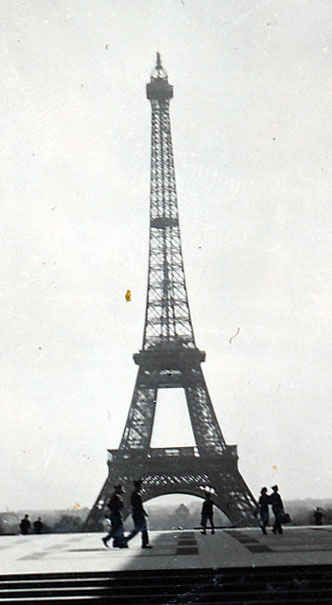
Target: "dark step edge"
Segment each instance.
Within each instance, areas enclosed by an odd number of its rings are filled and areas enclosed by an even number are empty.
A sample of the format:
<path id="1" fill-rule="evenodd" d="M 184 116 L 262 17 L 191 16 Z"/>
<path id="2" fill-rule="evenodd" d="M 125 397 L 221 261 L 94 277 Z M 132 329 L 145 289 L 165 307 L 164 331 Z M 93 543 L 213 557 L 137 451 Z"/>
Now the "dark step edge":
<path id="1" fill-rule="evenodd" d="M 0 595 L 5 592 L 40 590 L 56 589 L 57 590 L 75 588 L 107 588 L 115 591 L 141 589 L 164 589 L 169 587 L 169 583 L 157 578 L 152 582 L 135 582 L 131 583 L 85 580 L 79 581 L 71 580 L 51 581 L 26 583 L 24 582 L 20 583 L 16 582 L 12 584 L 0 584 Z M 314 590 L 322 586 L 326 589 L 332 589 L 332 578 L 325 580 L 323 585 L 320 579 L 310 580 L 302 580 L 304 586 L 301 586 L 301 579 L 297 587 L 293 578 L 285 579 L 280 583 L 273 578 L 267 581 L 239 582 L 232 582 L 223 580 L 214 582 L 211 578 L 208 582 L 184 582 L 180 581 L 172 582 L 172 585 L 185 588 L 189 586 L 198 589 L 218 589 L 224 591 L 231 591 L 235 587 L 239 590 L 246 590 L 249 592 L 256 590 L 266 590 L 268 584 L 273 586 L 275 590 L 296 590 L 304 588 Z"/>
<path id="2" fill-rule="evenodd" d="M 20 597 L 21 599 L 44 598 L 83 597 L 87 596 L 92 597 L 107 597 L 135 599 L 142 597 L 148 599 L 155 598 L 157 603 L 160 598 L 166 598 L 172 599 L 186 596 L 191 597 L 199 596 L 200 600 L 203 598 L 219 598 L 220 601 L 224 601 L 244 599 L 250 601 L 260 599 L 266 599 L 268 595 L 271 600 L 283 598 L 291 599 L 295 601 L 304 598 L 316 599 L 321 598 L 329 598 L 332 604 L 332 590 L 327 590 L 323 587 L 319 590 L 304 589 L 282 590 L 278 590 L 272 591 L 267 589 L 263 591 L 258 590 L 253 592 L 233 590 L 233 591 L 212 590 L 208 587 L 204 590 L 195 589 L 189 590 L 173 586 L 162 592 L 150 590 L 144 594 L 138 590 L 129 593 L 122 591 L 118 593 L 108 589 L 99 589 L 75 590 L 62 589 L 58 591 L 49 591 L 45 590 L 39 591 L 30 591 L 28 594 L 17 591 L 0 595 L 0 599 L 16 599 Z"/>
<path id="3" fill-rule="evenodd" d="M 137 597 L 129 600 L 125 597 L 125 600 L 116 597 L 116 600 L 108 598 L 86 598 L 78 597 L 77 599 L 71 598 L 61 600 L 61 603 L 74 603 L 74 605 L 110 605 L 119 603 L 119 605 L 151 605 L 151 599 L 137 600 Z M 7 603 L 10 605 L 24 605 L 25 602 L 28 605 L 53 605 L 60 602 L 56 599 L 31 599 L 21 600 L 6 599 L 4 600 L 0 599 L 0 603 Z M 297 602 L 292 600 L 278 599 L 273 599 L 269 599 L 250 601 L 250 605 L 288 605 Z M 331 598 L 318 599 L 320 600 L 302 599 L 300 605 L 331 605 Z M 167 599 L 158 600 L 158 605 L 183 605 L 184 601 L 177 599 L 171 600 Z M 223 601 L 229 605 L 249 605 L 248 601 L 243 599 L 239 600 Z M 206 605 L 214 605 L 222 601 L 214 599 L 206 601 L 205 599 L 196 602 Z"/>
<path id="4" fill-rule="evenodd" d="M 151 578 L 140 577 L 140 573 L 130 579 L 121 577 L 83 578 L 79 577 L 75 578 L 50 579 L 42 577 L 35 579 L 25 579 L 6 581 L 0 582 L 0 590 L 46 588 L 60 588 L 64 586 L 111 586 L 115 588 L 140 586 L 144 587 L 148 583 L 154 586 L 160 586 L 169 585 L 169 578 L 159 576 L 158 569 Z M 231 586 L 234 584 L 246 585 L 251 588 L 255 586 L 260 586 L 269 583 L 282 586 L 292 584 L 297 581 L 313 585 L 323 583 L 332 584 L 332 570 L 328 575 L 320 576 L 299 575 L 279 576 L 274 574 L 263 577 L 253 575 L 247 576 L 244 575 L 232 578 L 226 577 L 222 574 L 212 574 L 208 576 L 176 576 L 172 578 L 172 583 L 179 585 L 218 585 Z"/>
<path id="5" fill-rule="evenodd" d="M 332 565 L 328 564 L 320 565 L 307 564 L 309 565 L 254 566 L 234 567 L 214 567 L 202 568 L 168 569 L 131 570 L 111 571 L 84 571 L 62 572 L 17 573 L 0 575 L 0 581 L 21 578 L 31 579 L 43 577 L 51 579 L 63 578 L 90 577 L 129 577 L 137 575 L 138 573 L 142 576 L 150 576 L 157 573 L 161 575 L 171 576 L 191 574 L 207 575 L 211 574 L 220 573 L 227 575 L 240 575 L 246 573 L 253 573 L 259 575 L 273 572 L 273 574 L 279 573 L 283 575 L 289 573 L 309 572 L 315 575 L 324 572 L 332 571 Z"/>

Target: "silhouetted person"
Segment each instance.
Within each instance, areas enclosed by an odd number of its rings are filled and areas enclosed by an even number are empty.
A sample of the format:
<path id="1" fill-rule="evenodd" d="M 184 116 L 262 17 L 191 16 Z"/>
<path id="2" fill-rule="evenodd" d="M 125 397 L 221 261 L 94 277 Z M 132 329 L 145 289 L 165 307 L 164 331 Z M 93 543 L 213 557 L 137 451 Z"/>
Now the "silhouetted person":
<path id="1" fill-rule="evenodd" d="M 322 525 L 322 523 L 323 513 L 319 507 L 317 507 L 314 512 L 313 515 L 315 522 L 316 525 Z"/>
<path id="2" fill-rule="evenodd" d="M 201 523 L 202 529 L 201 533 L 206 536 L 207 521 L 209 521 L 211 529 L 211 534 L 215 534 L 215 528 L 213 518 L 213 509 L 214 503 L 211 498 L 211 493 L 206 491 L 205 498 L 206 498 L 202 505 L 201 516 Z"/>
<path id="3" fill-rule="evenodd" d="M 34 529 L 35 533 L 36 533 L 40 534 L 42 531 L 44 526 L 40 516 L 38 518 L 33 524 Z"/>
<path id="4" fill-rule="evenodd" d="M 264 487 L 261 490 L 261 495 L 258 502 L 259 506 L 258 508 L 259 512 L 260 522 L 260 526 L 262 530 L 263 534 L 267 534 L 266 528 L 269 524 L 269 509 L 270 497 L 267 493 L 267 489 L 268 488 Z"/>
<path id="5" fill-rule="evenodd" d="M 142 485 L 142 480 L 138 480 L 133 482 L 135 488 L 131 495 L 132 516 L 134 523 L 134 528 L 130 534 L 125 538 L 126 543 L 141 531 L 142 543 L 142 548 L 153 548 L 149 543 L 149 539 L 146 521 L 146 517 L 148 517 L 148 515 L 144 509 L 140 492 Z"/>
<path id="6" fill-rule="evenodd" d="M 279 486 L 276 485 L 272 486 L 273 493 L 269 497 L 269 501 L 272 506 L 273 514 L 274 512 L 275 519 L 272 530 L 274 534 L 278 533 L 281 534 L 283 533 L 282 524 L 281 526 L 282 517 L 284 513 L 284 509 L 282 500 L 278 492 L 278 487 Z"/>
<path id="7" fill-rule="evenodd" d="M 20 525 L 20 530 L 23 535 L 25 535 L 29 533 L 31 526 L 31 525 L 28 514 L 25 514 L 24 518 L 21 520 Z"/>
<path id="8" fill-rule="evenodd" d="M 110 510 L 110 516 L 111 526 L 110 530 L 106 536 L 101 540 L 108 549 L 108 544 L 109 540 L 113 538 L 113 547 L 127 547 L 124 541 L 122 516 L 121 512 L 124 506 L 121 496 L 124 492 L 121 485 L 114 485 L 114 491 L 107 505 Z"/>

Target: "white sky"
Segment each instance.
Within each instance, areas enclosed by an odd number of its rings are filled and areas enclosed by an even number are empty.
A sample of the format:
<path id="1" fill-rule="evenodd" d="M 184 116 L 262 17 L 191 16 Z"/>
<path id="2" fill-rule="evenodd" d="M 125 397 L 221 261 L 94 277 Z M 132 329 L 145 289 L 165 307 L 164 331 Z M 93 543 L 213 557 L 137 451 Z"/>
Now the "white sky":
<path id="1" fill-rule="evenodd" d="M 150 108 L 144 92 L 159 49 L 175 93 L 171 115 L 186 277 L 197 345 L 208 353 L 203 369 L 218 419 L 228 444 L 238 443 L 241 473 L 256 496 L 261 486 L 278 482 L 284 498 L 331 497 L 332 478 L 331 261 L 332 103 L 332 5 L 330 0 L 139 0 L 2 0 L 0 10 L 1 128 L 1 384 L 1 509 L 91 506 L 106 477 L 106 449 L 119 444 L 130 403 L 137 369 L 131 355 L 141 347 L 146 293 L 149 206 Z M 153 446 L 192 445 L 185 409 L 175 390 L 161 392 Z M 127 288 L 132 290 L 132 302 L 124 301 Z"/>

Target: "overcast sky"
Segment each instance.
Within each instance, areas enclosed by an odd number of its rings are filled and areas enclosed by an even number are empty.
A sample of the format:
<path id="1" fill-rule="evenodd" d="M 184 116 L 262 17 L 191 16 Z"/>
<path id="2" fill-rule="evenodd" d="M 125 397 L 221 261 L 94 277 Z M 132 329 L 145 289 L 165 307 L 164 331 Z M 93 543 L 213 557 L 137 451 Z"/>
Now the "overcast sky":
<path id="1" fill-rule="evenodd" d="M 131 400 L 137 368 L 131 356 L 141 348 L 146 294 L 149 210 L 150 106 L 144 94 L 159 49 L 174 90 L 171 117 L 186 279 L 197 345 L 208 354 L 203 369 L 216 413 L 228 444 L 238 443 L 240 472 L 256 496 L 261 486 L 278 482 L 283 497 L 332 497 L 331 321 L 332 45 L 332 0 L 80 0 L 2 0 L 0 9 L 2 94 L 0 98 L 1 226 L 1 483 L 0 509 L 91 506 L 106 477 L 106 450 L 119 444 Z M 159 393 L 153 446 L 194 445 L 182 391 L 167 390 Z M 132 290 L 132 302 L 125 301 L 126 289 Z"/>

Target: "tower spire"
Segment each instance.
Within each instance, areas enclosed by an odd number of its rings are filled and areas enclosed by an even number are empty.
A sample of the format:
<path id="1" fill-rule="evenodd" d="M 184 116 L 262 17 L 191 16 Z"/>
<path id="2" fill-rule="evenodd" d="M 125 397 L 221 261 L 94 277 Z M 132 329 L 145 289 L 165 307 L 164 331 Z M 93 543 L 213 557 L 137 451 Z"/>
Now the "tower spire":
<path id="1" fill-rule="evenodd" d="M 161 60 L 161 56 L 159 52 L 157 52 L 156 55 L 156 64 L 154 68 L 151 76 L 151 80 L 154 79 L 162 79 L 167 80 L 167 73 L 162 64 Z"/>

